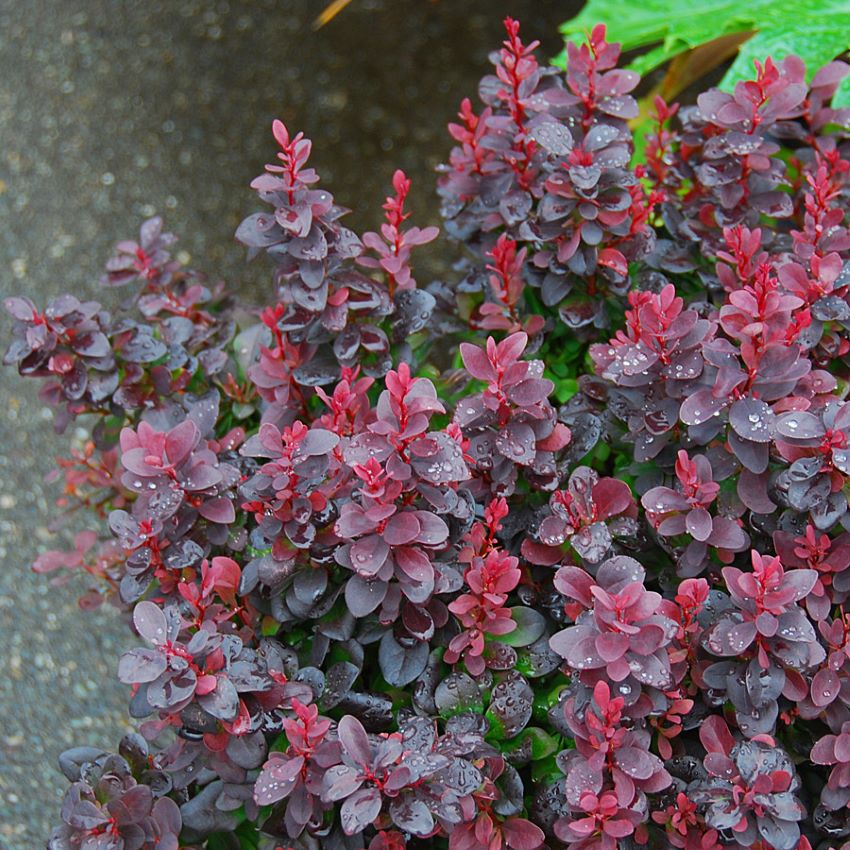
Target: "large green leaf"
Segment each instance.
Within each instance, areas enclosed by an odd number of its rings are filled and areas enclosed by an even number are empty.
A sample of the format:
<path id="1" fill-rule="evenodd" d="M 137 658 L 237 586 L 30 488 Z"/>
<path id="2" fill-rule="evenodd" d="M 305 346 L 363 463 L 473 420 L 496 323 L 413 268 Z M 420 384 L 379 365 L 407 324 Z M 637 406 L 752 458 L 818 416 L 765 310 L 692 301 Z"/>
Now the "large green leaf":
<path id="1" fill-rule="evenodd" d="M 833 97 L 832 104 L 836 107 L 850 107 L 850 75 L 840 82 L 838 89 Z"/>
<path id="2" fill-rule="evenodd" d="M 727 34 L 754 31 L 754 35 L 743 44 L 737 57 L 722 81 L 721 88 L 731 89 L 738 80 L 752 77 L 754 59 L 764 60 L 768 55 L 778 61 L 790 54 L 799 55 L 806 64 L 809 75 L 850 47 L 850 0 L 699 0 L 692 2 L 677 0 L 590 0 L 576 17 L 561 26 L 561 31 L 568 40 L 582 42 L 594 25 L 601 22 L 607 25 L 609 40 L 621 42 L 625 51 L 649 47 L 653 48 L 634 59 L 630 67 L 644 74 L 679 54 Z M 850 83 L 839 92 L 838 100 L 850 104 Z M 565 54 L 561 54 L 555 62 L 564 65 Z"/>

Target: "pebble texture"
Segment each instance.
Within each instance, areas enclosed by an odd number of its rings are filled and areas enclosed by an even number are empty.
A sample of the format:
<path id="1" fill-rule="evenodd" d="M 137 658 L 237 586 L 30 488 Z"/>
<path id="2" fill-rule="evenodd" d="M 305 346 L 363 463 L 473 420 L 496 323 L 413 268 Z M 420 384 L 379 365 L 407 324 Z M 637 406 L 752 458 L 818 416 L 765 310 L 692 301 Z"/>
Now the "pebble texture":
<path id="1" fill-rule="evenodd" d="M 242 217 L 256 209 L 248 183 L 274 154 L 269 125 L 275 116 L 314 138 L 314 164 L 339 202 L 352 207 L 351 227 L 373 229 L 394 168 L 403 167 L 414 180 L 412 200 L 417 225 L 438 221 L 433 170 L 451 145 L 444 128 L 463 96 L 473 95 L 488 55 L 501 39 L 500 19 L 509 13 L 522 19 L 526 37 L 541 37 L 547 56 L 557 51 L 556 24 L 571 14 L 565 0 L 355 0 L 339 18 L 317 33 L 309 26 L 325 0 L 0 0 L 0 294 L 22 293 L 40 302 L 63 291 L 116 303 L 98 290 L 99 271 L 115 240 L 135 236 L 141 219 L 159 213 L 180 237 L 179 249 L 198 267 L 226 279 L 259 301 L 268 280 L 262 262 L 250 267 L 231 236 Z M 59 545 L 46 529 L 57 490 L 43 480 L 68 439 L 56 437 L 31 385 L 0 369 L 0 648 L 0 850 L 26 850 L 43 846 L 66 784 L 55 766 L 59 751 L 77 743 L 113 748 L 126 728 L 126 690 L 114 679 L 118 657 L 134 640 L 112 609 L 85 614 L 75 604 L 84 583 L 55 587 L 27 569 L 38 550 Z M 438 248 L 419 263 L 419 280 L 444 272 Z M 0 317 L 0 337 L 4 348 L 10 322 Z"/>

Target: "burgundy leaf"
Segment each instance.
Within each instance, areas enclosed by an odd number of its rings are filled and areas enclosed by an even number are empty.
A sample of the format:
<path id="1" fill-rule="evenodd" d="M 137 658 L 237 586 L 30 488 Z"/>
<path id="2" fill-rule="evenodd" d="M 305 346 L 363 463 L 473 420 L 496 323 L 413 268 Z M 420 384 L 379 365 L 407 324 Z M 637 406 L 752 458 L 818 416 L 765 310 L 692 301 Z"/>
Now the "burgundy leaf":
<path id="1" fill-rule="evenodd" d="M 339 739 L 348 755 L 358 763 L 362 765 L 367 765 L 371 763 L 372 755 L 372 748 L 362 724 L 355 718 L 347 715 L 340 720 L 338 729 Z"/>
<path id="2" fill-rule="evenodd" d="M 340 822 L 346 835 L 354 835 L 362 831 L 376 819 L 381 810 L 382 798 L 379 790 L 373 786 L 368 788 L 362 788 L 346 799 L 340 810 Z"/>

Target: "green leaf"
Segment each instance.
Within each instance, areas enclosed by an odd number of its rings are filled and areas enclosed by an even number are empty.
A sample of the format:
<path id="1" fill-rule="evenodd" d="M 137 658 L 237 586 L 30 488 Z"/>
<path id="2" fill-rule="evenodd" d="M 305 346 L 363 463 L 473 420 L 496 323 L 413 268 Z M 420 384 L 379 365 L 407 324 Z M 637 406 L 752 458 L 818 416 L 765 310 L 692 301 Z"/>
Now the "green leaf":
<path id="1" fill-rule="evenodd" d="M 246 820 L 237 828 L 236 833 L 239 837 L 242 850 L 255 850 L 259 846 L 260 832 L 255 824 Z"/>
<path id="2" fill-rule="evenodd" d="M 832 105 L 837 108 L 845 108 L 850 107 L 850 75 L 842 80 L 834 96 L 833 95 Z"/>
<path id="3" fill-rule="evenodd" d="M 561 404 L 565 403 L 577 393 L 578 389 L 578 380 L 574 378 L 567 378 L 554 381 L 555 385 L 554 394 L 557 401 Z"/>
<path id="4" fill-rule="evenodd" d="M 563 775 L 558 766 L 555 755 L 551 755 L 541 760 L 532 762 L 532 780 L 539 785 L 549 785 L 554 784 L 563 779 Z M 567 748 L 574 748 L 569 745 L 573 742 L 567 741 Z"/>
<path id="5" fill-rule="evenodd" d="M 559 740 L 539 727 L 528 727 L 519 735 L 515 742 L 512 742 L 512 749 L 520 749 L 524 744 L 526 740 L 531 740 L 531 745 L 532 761 L 538 761 L 548 757 L 557 753 L 562 748 Z"/>
<path id="6" fill-rule="evenodd" d="M 542 614 L 530 608 L 523 606 L 511 607 L 512 619 L 517 622 L 517 628 L 513 631 L 506 634 L 493 637 L 492 639 L 513 647 L 520 647 L 527 646 L 540 638 L 545 629 L 545 620 Z"/>
<path id="7" fill-rule="evenodd" d="M 290 743 L 285 733 L 282 733 L 277 736 L 269 747 L 269 752 L 286 752 L 290 745 Z"/>
<path id="8" fill-rule="evenodd" d="M 687 3 L 678 0 L 590 0 L 577 16 L 561 26 L 561 31 L 568 40 L 582 42 L 595 24 L 606 23 L 608 40 L 622 43 L 624 51 L 657 45 L 654 49 L 639 59 L 636 66 L 644 72 L 660 65 L 682 52 L 726 33 L 752 29 L 758 17 L 768 14 L 771 6 L 791 6 L 790 0 L 754 0 L 746 5 L 734 0 L 707 0 L 701 3 Z"/>
<path id="9" fill-rule="evenodd" d="M 263 617 L 261 628 L 261 634 L 265 637 L 272 637 L 276 635 L 280 628 L 280 624 L 271 616 Z"/>
<path id="10" fill-rule="evenodd" d="M 589 0 L 577 16 L 560 27 L 566 40 L 582 42 L 596 23 L 606 23 L 608 40 L 622 43 L 624 51 L 653 47 L 632 61 L 630 68 L 645 74 L 679 54 L 728 34 L 755 31 L 756 35 L 743 44 L 735 61 L 720 86 L 730 91 L 738 80 L 753 78 L 753 59 L 762 61 L 769 56 L 778 61 L 791 54 L 799 55 L 807 65 L 809 79 L 815 71 L 850 47 L 850 4 L 845 0 L 752 0 L 744 4 L 736 0 L 704 0 L 698 3 L 687 3 L 682 0 Z M 850 83 L 845 83 L 841 93 L 845 103 L 850 101 Z M 558 58 L 563 66 L 564 53 Z"/>
<path id="11" fill-rule="evenodd" d="M 242 403 L 234 403 L 232 407 L 234 416 L 238 419 L 244 419 L 250 416 L 254 413 L 255 409 L 254 405 Z"/>
<path id="12" fill-rule="evenodd" d="M 776 60 L 792 54 L 799 56 L 806 65 L 808 80 L 820 68 L 848 49 L 850 45 L 850 10 L 842 15 L 834 15 L 823 20 L 810 19 L 803 27 L 789 25 L 762 29 L 742 45 L 736 59 L 722 80 L 721 87 L 730 91 L 738 81 L 753 78 L 754 60 L 762 61 L 769 56 Z"/>
<path id="13" fill-rule="evenodd" d="M 548 714 L 549 710 L 554 706 L 558 704 L 561 693 L 569 682 L 567 678 L 560 674 L 557 675 L 555 685 L 548 691 L 536 690 L 533 705 L 533 711 L 532 716 L 533 720 L 542 725 L 549 725 Z"/>

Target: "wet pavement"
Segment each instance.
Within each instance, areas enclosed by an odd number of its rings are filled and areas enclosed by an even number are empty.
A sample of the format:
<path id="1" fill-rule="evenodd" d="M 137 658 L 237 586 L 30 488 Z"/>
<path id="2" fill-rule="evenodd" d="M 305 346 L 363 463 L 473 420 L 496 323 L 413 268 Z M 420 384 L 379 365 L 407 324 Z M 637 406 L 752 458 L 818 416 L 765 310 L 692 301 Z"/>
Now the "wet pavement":
<path id="1" fill-rule="evenodd" d="M 23 293 L 40 302 L 65 290 L 114 305 L 97 287 L 101 266 L 116 240 L 134 236 L 142 218 L 161 213 L 192 264 L 260 299 L 268 281 L 262 262 L 246 267 L 243 250 L 232 240 L 235 227 L 256 205 L 247 185 L 274 153 L 269 124 L 275 116 L 314 139 L 312 162 L 339 202 L 353 209 L 349 227 L 375 229 L 393 169 L 403 167 L 415 182 L 410 202 L 418 225 L 438 223 L 433 168 L 450 150 L 445 128 L 463 95 L 473 96 L 490 52 L 501 41 L 501 18 L 510 13 L 523 22 L 524 35 L 541 39 L 547 56 L 558 50 L 556 25 L 570 14 L 565 0 L 354 0 L 339 18 L 317 33 L 309 27 L 325 0 L 111 0 L 0 0 L 0 294 Z M 0 369 L 0 833 L 1 850 L 26 850 L 43 846 L 66 784 L 55 766 L 59 751 L 76 743 L 114 748 L 126 727 L 126 689 L 115 680 L 118 655 L 133 642 L 115 611 L 81 612 L 75 603 L 82 584 L 53 587 L 27 569 L 38 550 L 58 545 L 46 530 L 57 490 L 43 481 L 55 455 L 66 451 L 67 437 L 57 438 L 36 397 L 36 386 Z M 432 247 L 417 276 L 442 273 L 440 250 Z M 0 339 L 4 348 L 10 322 L 0 318 Z"/>

